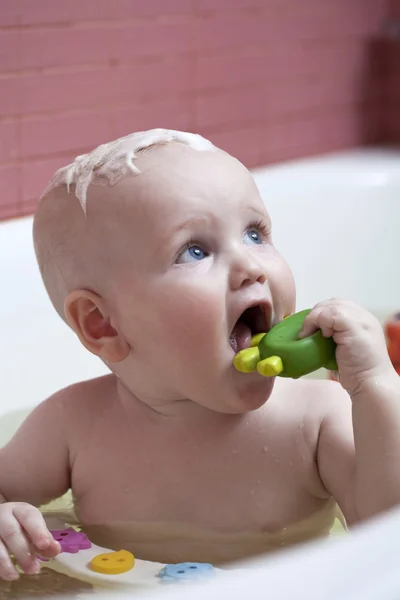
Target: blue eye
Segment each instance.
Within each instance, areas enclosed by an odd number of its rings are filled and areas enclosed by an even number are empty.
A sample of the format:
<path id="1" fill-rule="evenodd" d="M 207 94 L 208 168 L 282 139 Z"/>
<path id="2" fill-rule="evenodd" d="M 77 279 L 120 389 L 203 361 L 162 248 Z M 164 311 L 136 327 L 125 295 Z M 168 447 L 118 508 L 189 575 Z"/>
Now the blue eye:
<path id="1" fill-rule="evenodd" d="M 263 243 L 263 239 L 260 233 L 260 232 L 255 229 L 250 229 L 248 230 L 247 230 L 245 235 L 248 240 L 252 243 L 259 245 Z"/>
<path id="2" fill-rule="evenodd" d="M 183 263 L 187 263 L 192 262 L 204 260 L 209 254 L 198 245 L 194 244 L 187 247 L 182 253 L 179 258 L 178 262 Z"/>

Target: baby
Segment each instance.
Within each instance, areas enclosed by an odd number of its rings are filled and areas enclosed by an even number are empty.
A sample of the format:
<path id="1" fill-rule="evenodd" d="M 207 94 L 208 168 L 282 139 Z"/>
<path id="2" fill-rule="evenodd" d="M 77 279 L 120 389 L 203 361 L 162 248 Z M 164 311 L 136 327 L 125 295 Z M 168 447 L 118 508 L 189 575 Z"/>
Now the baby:
<path id="1" fill-rule="evenodd" d="M 336 299 L 321 302 L 308 315 L 301 336 L 320 330 L 336 342 L 340 382 L 264 378 L 257 373 L 243 374 L 233 368 L 234 353 L 249 346 L 252 334 L 265 331 L 295 311 L 295 287 L 289 268 L 272 243 L 270 219 L 250 173 L 242 164 L 198 135 L 160 129 L 134 134 L 102 146 L 57 172 L 42 198 L 34 222 L 35 249 L 46 289 L 56 310 L 77 335 L 83 345 L 109 367 L 110 375 L 62 389 L 35 409 L 0 455 L 0 578 L 11 580 L 19 577 L 8 555 L 12 553 L 25 573 L 36 573 L 39 568 L 38 554 L 53 558 L 60 550 L 37 507 L 72 490 L 77 518 L 94 542 L 116 549 L 123 547 L 145 559 L 176 563 L 182 560 L 223 562 L 330 532 L 337 503 L 350 526 L 400 502 L 400 380 L 390 363 L 382 329 L 372 314 L 349 302 Z"/>

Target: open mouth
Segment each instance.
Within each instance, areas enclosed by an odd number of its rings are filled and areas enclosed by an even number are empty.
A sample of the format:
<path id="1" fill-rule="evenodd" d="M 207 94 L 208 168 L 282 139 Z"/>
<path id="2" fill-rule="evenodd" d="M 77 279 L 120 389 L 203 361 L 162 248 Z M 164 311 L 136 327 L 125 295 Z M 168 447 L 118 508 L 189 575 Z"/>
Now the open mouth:
<path id="1" fill-rule="evenodd" d="M 266 308 L 260 305 L 256 305 L 246 309 L 240 316 L 232 330 L 229 340 L 230 345 L 234 351 L 236 353 L 250 346 L 251 338 L 258 333 L 267 333 L 269 329 L 268 319 L 266 313 Z"/>

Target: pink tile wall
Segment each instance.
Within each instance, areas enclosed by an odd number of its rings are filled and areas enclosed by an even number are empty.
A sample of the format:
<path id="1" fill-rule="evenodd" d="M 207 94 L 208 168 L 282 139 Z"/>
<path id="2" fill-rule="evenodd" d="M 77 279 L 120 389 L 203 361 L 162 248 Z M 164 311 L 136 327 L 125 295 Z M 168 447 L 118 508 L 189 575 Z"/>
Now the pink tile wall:
<path id="1" fill-rule="evenodd" d="M 198 131 L 238 156 L 250 167 L 272 162 L 350 147 L 373 141 L 378 135 L 378 100 L 372 89 L 367 42 L 380 31 L 387 14 L 389 0 L 68 0 L 0 0 L 0 219 L 32 212 L 47 181 L 55 169 L 96 144 L 134 130 L 161 126 Z"/>
<path id="2" fill-rule="evenodd" d="M 389 143 L 400 143 L 400 0 L 391 0 L 390 5 L 390 18 L 388 21 L 389 29 L 387 38 L 377 42 L 377 53 L 379 57 L 379 71 L 381 95 L 381 124 L 382 138 Z"/>
<path id="3" fill-rule="evenodd" d="M 377 42 L 376 47 L 380 59 L 379 80 L 379 84 L 381 95 L 380 99 L 381 109 L 379 117 L 379 123 L 382 141 L 391 144 L 400 144 L 400 40 L 392 41 L 386 39 Z"/>

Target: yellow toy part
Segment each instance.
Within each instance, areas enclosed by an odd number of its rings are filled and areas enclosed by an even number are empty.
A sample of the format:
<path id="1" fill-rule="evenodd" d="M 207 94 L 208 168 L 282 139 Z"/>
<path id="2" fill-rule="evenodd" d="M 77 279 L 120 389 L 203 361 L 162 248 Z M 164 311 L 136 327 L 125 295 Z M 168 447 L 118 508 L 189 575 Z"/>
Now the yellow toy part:
<path id="1" fill-rule="evenodd" d="M 261 333 L 253 336 L 251 340 L 250 347 L 242 350 L 237 353 L 234 358 L 233 363 L 237 370 L 243 373 L 248 373 L 253 372 L 257 370 L 257 365 L 260 360 L 260 354 L 258 346 L 261 340 L 266 334 L 265 333 Z"/>
<path id="2" fill-rule="evenodd" d="M 233 363 L 237 370 L 243 373 L 249 373 L 257 370 L 257 365 L 260 360 L 260 355 L 258 347 L 249 347 L 237 353 L 234 358 Z"/>
<path id="3" fill-rule="evenodd" d="M 121 551 L 100 554 L 94 557 L 91 561 L 89 565 L 92 570 L 98 573 L 109 575 L 116 575 L 127 572 L 133 568 L 135 563 L 134 555 L 128 551 L 124 550 L 119 550 Z"/>
<path id="4" fill-rule="evenodd" d="M 260 361 L 257 365 L 257 371 L 262 375 L 266 377 L 273 377 L 278 375 L 283 372 L 284 368 L 283 363 L 281 358 L 277 356 L 272 356 Z"/>
<path id="5" fill-rule="evenodd" d="M 258 346 L 262 339 L 266 334 L 264 333 L 260 333 L 253 336 L 252 336 L 250 345 L 251 347 L 255 347 Z"/>

